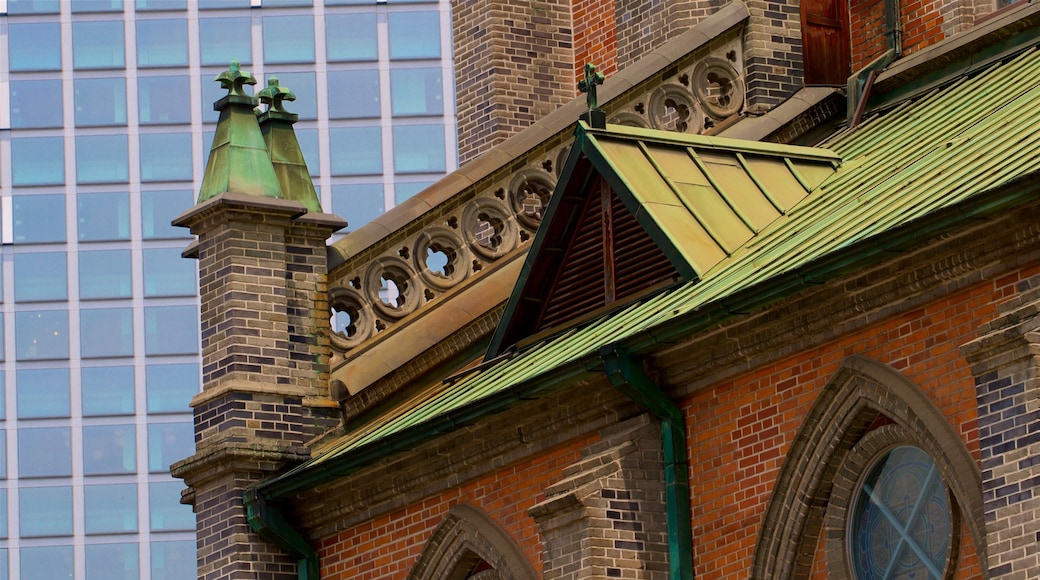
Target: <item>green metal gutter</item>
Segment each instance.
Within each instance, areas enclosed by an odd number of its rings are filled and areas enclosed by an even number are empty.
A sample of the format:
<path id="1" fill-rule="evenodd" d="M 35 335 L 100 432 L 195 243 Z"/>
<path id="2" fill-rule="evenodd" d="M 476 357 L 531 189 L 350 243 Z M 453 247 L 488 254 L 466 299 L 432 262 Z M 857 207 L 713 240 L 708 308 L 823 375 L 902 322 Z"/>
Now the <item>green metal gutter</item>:
<path id="1" fill-rule="evenodd" d="M 670 576 L 671 580 L 693 580 L 691 515 L 688 467 L 686 459 L 687 452 L 684 417 L 681 411 L 646 374 L 640 362 L 632 357 L 616 342 L 600 348 L 599 354 L 603 361 L 605 374 L 612 386 L 648 410 L 661 420 L 661 428 L 666 500 L 666 512 Z"/>
<path id="2" fill-rule="evenodd" d="M 286 552 L 297 559 L 297 580 L 318 580 L 320 575 L 318 554 L 309 543 L 288 521 L 277 504 L 270 503 L 262 500 L 254 486 L 244 493 L 244 502 L 247 514 L 247 520 L 254 531 Z"/>

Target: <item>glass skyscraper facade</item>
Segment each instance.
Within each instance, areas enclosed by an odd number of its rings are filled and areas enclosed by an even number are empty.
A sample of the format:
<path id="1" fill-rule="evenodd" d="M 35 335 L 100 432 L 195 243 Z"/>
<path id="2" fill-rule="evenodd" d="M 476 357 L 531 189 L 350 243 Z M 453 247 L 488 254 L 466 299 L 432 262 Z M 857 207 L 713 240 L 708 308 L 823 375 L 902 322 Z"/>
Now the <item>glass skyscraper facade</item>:
<path id="1" fill-rule="evenodd" d="M 217 116 L 211 104 L 224 94 L 213 78 L 235 58 L 263 84 L 273 74 L 298 97 L 286 108 L 301 115 L 296 129 L 325 210 L 344 216 L 354 229 L 454 169 L 457 163 L 449 6 L 447 0 L 0 0 L 0 329 L 0 579 L 195 579 L 194 514 L 178 501 L 184 484 L 167 474 L 170 463 L 189 456 L 194 448 L 190 398 L 200 389 L 196 264 L 179 256 L 189 241 L 188 232 L 170 225 L 171 219 L 195 203 Z"/>

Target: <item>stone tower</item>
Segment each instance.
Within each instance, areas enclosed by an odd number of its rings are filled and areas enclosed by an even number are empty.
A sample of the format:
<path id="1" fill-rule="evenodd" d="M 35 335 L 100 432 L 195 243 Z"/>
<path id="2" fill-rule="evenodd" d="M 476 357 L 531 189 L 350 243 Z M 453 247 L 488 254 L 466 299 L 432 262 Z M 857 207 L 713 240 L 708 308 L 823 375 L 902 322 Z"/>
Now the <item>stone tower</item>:
<path id="1" fill-rule="evenodd" d="M 253 483 L 308 457 L 305 442 L 338 423 L 337 406 L 328 399 L 328 352 L 329 313 L 326 303 L 326 239 L 346 224 L 341 218 L 323 213 L 291 126 L 296 117 L 284 110 L 282 103 L 295 97 L 274 79 L 255 97 L 245 94 L 243 86 L 257 82 L 236 63 L 216 78 L 229 93 L 214 105 L 220 114 L 197 205 L 177 218 L 174 223 L 189 228 L 198 239 L 184 254 L 199 259 L 204 390 L 193 399 L 196 454 L 173 465 L 171 471 L 189 486 L 181 501 L 195 505 L 200 575 L 207 579 L 297 578 L 297 563 L 282 550 L 251 530 L 243 504 L 243 492 Z M 257 120 L 258 99 L 268 106 Z"/>

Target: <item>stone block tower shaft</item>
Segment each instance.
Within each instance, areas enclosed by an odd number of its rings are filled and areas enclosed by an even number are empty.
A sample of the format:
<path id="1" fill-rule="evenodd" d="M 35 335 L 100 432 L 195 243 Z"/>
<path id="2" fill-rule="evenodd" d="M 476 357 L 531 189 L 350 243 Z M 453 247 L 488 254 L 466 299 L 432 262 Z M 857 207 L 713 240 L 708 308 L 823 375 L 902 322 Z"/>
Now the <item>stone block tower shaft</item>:
<path id="1" fill-rule="evenodd" d="M 258 101 L 242 92 L 242 85 L 256 82 L 233 63 L 231 69 L 217 78 L 230 93 L 214 106 L 221 112 L 197 206 L 176 219 L 175 224 L 189 227 L 199 240 L 185 253 L 199 260 L 203 365 L 203 391 L 193 399 L 196 454 L 173 465 L 172 472 L 189 486 L 183 500 L 195 505 L 200 579 L 296 579 L 296 561 L 250 529 L 243 504 L 243 493 L 253 484 L 308 457 L 307 441 L 338 424 L 337 406 L 328 399 L 329 370 L 326 239 L 346 224 L 338 217 L 321 212 L 311 183 L 295 183 L 298 172 L 276 171 L 254 110 Z M 300 148 L 293 137 L 288 144 L 277 143 L 278 156 L 284 158 Z M 291 136 L 291 120 L 282 120 Z"/>

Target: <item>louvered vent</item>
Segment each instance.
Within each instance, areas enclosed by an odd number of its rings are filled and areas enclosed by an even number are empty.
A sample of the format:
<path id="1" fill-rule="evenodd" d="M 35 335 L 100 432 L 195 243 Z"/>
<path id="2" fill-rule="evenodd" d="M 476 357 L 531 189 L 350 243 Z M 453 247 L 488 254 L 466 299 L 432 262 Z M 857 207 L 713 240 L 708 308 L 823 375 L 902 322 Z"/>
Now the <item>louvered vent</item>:
<path id="1" fill-rule="evenodd" d="M 597 188 L 601 193 L 590 195 L 583 208 L 576 232 L 562 262 L 558 276 L 548 294 L 549 298 L 537 325 L 537 332 L 551 328 L 603 307 L 617 300 L 627 298 L 661 282 L 675 278 L 678 273 L 666 256 L 623 204 L 619 197 L 601 182 Z M 603 212 L 603 198 L 609 199 L 609 211 Z"/>
<path id="2" fill-rule="evenodd" d="M 604 288 L 605 284 L 604 255 L 600 196 L 590 195 L 583 207 L 577 230 L 566 253 L 555 282 L 549 292 L 549 301 L 546 305 L 538 325 L 537 331 L 549 328 L 600 307 L 605 304 Z"/>
<path id="3" fill-rule="evenodd" d="M 613 246 L 615 265 L 615 301 L 635 295 L 650 287 L 662 282 L 675 279 L 680 275 L 660 248 L 651 238 L 615 193 L 611 192 L 611 199 L 614 237 Z"/>

